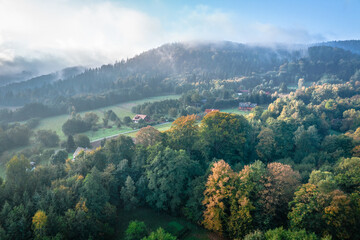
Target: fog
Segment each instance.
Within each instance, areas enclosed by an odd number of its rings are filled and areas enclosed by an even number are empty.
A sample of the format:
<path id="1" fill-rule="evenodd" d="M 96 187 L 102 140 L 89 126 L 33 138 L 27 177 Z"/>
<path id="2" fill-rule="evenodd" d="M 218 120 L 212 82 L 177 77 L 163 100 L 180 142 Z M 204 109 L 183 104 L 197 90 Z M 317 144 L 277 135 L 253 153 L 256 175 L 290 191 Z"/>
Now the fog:
<path id="1" fill-rule="evenodd" d="M 142 52 L 169 42 L 194 41 L 218 41 L 227 40 L 236 42 L 269 45 L 275 43 L 309 43 L 327 40 L 327 37 L 317 33 L 312 33 L 301 26 L 289 27 L 279 26 L 269 22 L 254 21 L 238 16 L 235 12 L 205 5 L 185 6 L 179 10 L 178 15 L 171 18 L 158 15 L 114 1 L 75 1 L 59 0 L 49 1 L 31 0 L 16 0 L 12 1 L 0 1 L 0 77 L 5 75 L 18 74 L 24 71 L 29 72 L 31 76 L 52 72 L 70 66 L 78 66 L 93 67 L 131 57 Z"/>

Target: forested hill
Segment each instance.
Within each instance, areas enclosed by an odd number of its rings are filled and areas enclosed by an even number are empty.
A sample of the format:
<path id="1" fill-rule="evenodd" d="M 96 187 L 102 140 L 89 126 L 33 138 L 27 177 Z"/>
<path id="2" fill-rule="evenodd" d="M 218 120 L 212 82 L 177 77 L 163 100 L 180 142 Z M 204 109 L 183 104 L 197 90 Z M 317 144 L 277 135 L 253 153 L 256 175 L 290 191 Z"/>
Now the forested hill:
<path id="1" fill-rule="evenodd" d="M 50 81 L 37 81 L 40 79 L 10 85 L 0 88 L 0 95 L 3 104 L 14 105 L 21 105 L 25 103 L 39 101 L 52 103 L 54 98 L 61 97 L 72 97 L 83 94 L 94 94 L 103 93 L 115 89 L 136 89 L 137 86 L 153 86 L 161 89 L 144 89 L 151 90 L 156 93 L 168 91 L 174 91 L 174 89 L 169 89 L 163 79 L 171 77 L 172 80 L 186 80 L 198 76 L 209 79 L 218 78 L 222 79 L 237 76 L 249 75 L 253 72 L 265 72 L 270 70 L 274 70 L 283 63 L 287 61 L 296 59 L 300 57 L 300 52 L 291 52 L 279 49 L 275 50 L 270 48 L 260 47 L 252 47 L 241 44 L 226 42 L 219 43 L 186 44 L 181 43 L 167 44 L 155 49 L 150 50 L 125 61 L 123 60 L 114 64 L 104 65 L 100 68 L 90 69 L 80 74 L 54 82 Z M 36 81 L 36 85 L 31 83 Z"/>
<path id="2" fill-rule="evenodd" d="M 360 54 L 360 40 L 347 40 L 343 41 L 333 41 L 321 43 L 315 45 L 322 46 L 328 46 L 336 48 L 340 48 L 351 52 L 353 53 Z"/>

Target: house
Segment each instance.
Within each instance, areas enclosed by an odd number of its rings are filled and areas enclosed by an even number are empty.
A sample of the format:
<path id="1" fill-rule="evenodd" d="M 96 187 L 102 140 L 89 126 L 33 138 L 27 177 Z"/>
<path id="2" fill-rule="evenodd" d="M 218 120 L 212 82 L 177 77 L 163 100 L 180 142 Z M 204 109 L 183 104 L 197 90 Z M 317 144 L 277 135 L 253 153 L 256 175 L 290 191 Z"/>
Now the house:
<path id="1" fill-rule="evenodd" d="M 149 121 L 149 117 L 146 115 L 137 114 L 132 120 L 134 123 L 138 123 L 141 119 L 147 122 Z"/>
<path id="2" fill-rule="evenodd" d="M 205 114 L 207 114 L 211 112 L 218 112 L 221 110 L 217 109 L 205 109 Z"/>
<path id="3" fill-rule="evenodd" d="M 239 108 L 237 109 L 242 110 L 251 110 L 257 106 L 257 104 L 256 103 L 246 102 L 240 102 L 239 104 Z"/>
<path id="4" fill-rule="evenodd" d="M 86 148 L 78 147 L 73 154 L 73 160 L 72 158 L 73 162 L 79 154 L 83 152 L 87 153 L 91 151 L 91 150 Z"/>
<path id="5" fill-rule="evenodd" d="M 239 95 L 237 96 L 240 96 L 244 94 L 247 94 L 251 91 L 247 90 L 238 90 L 237 94 Z"/>

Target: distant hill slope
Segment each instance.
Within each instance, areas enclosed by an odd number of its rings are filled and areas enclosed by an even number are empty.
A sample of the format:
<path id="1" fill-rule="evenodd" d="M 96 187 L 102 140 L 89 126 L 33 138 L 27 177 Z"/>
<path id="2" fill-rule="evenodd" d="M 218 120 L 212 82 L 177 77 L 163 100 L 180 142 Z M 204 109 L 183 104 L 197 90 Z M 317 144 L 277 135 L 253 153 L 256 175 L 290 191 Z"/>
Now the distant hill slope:
<path id="1" fill-rule="evenodd" d="M 5 105 L 23 105 L 30 102 L 39 102 L 51 105 L 62 106 L 66 108 L 76 105 L 82 105 L 81 109 L 89 109 L 98 106 L 104 106 L 127 100 L 131 100 L 164 94 L 178 93 L 195 88 L 191 84 L 201 82 L 206 84 L 215 79 L 227 79 L 237 77 L 253 76 L 247 80 L 255 84 L 248 84 L 244 82 L 243 86 L 256 86 L 266 81 L 278 84 L 284 82 L 295 84 L 301 76 L 309 81 L 316 82 L 325 74 L 336 75 L 342 81 L 347 81 L 359 67 L 360 56 L 336 47 L 325 46 L 332 43 L 324 43 L 306 49 L 298 47 L 291 48 L 287 47 L 273 47 L 253 46 L 230 42 L 202 43 L 176 43 L 166 44 L 142 53 L 132 58 L 92 69 L 86 69 L 77 75 L 77 68 L 71 69 L 67 72 L 63 71 L 59 73 L 41 76 L 27 81 L 0 87 L 0 101 Z M 357 46 L 354 42 L 343 44 Z M 264 75 L 269 72 L 275 72 L 270 74 Z"/>
<path id="2" fill-rule="evenodd" d="M 2 87 L 7 90 L 10 91 L 16 91 L 17 89 L 28 88 L 36 88 L 41 87 L 47 84 L 51 84 L 52 82 L 57 81 L 63 79 L 67 79 L 71 77 L 75 76 L 85 71 L 84 67 L 77 66 L 79 67 L 71 67 L 52 73 L 35 77 L 26 80 L 19 77 L 19 79 L 15 82 L 9 83 Z"/>
<path id="3" fill-rule="evenodd" d="M 162 80 L 170 78 L 171 81 L 177 81 L 185 80 L 199 76 L 203 79 L 213 79 L 217 78 L 222 79 L 237 76 L 249 75 L 254 72 L 259 73 L 277 69 L 282 63 L 300 58 L 301 56 L 300 52 L 287 50 L 255 46 L 251 46 L 230 42 L 220 42 L 216 43 L 178 43 L 166 44 L 160 47 L 147 51 L 127 60 L 123 60 L 114 64 L 103 65 L 100 68 L 88 69 L 81 73 L 71 76 L 61 78 L 56 74 L 50 74 L 31 79 L 31 80 L 0 87 L 0 99 L 4 97 L 4 102 L 8 101 L 12 104 L 21 104 L 31 101 L 47 101 L 59 97 L 66 98 L 86 94 L 97 94 L 118 89 L 126 89 L 133 88 L 137 85 L 159 86 L 165 83 Z M 169 91 L 166 86 L 161 91 Z"/>
<path id="4" fill-rule="evenodd" d="M 339 48 L 349 51 L 350 51 L 353 53 L 360 54 L 360 40 L 346 40 L 344 41 L 333 41 L 321 43 L 316 44 L 316 45 L 321 46 L 327 46 Z"/>

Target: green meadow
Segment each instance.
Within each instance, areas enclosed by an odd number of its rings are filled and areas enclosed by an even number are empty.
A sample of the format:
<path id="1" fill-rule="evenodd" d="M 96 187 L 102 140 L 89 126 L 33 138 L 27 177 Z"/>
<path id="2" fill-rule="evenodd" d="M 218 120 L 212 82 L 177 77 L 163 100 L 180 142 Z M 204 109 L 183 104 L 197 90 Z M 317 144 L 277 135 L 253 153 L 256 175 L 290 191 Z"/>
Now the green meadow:
<path id="1" fill-rule="evenodd" d="M 96 113 L 99 117 L 99 122 L 100 122 L 104 112 L 111 110 L 116 113 L 117 116 L 122 119 L 126 116 L 130 116 L 132 118 L 135 114 L 131 112 L 131 108 L 139 104 L 142 104 L 146 102 L 152 102 L 159 101 L 167 99 L 176 99 L 180 98 L 180 95 L 169 95 L 165 96 L 161 96 L 148 98 L 140 100 L 131 101 L 110 106 L 83 112 L 79 113 L 82 117 L 88 112 L 92 112 Z M 41 120 L 39 126 L 37 126 L 35 130 L 39 130 L 43 129 L 52 130 L 56 131 L 62 141 L 66 139 L 64 134 L 62 131 L 62 125 L 67 121 L 70 116 L 67 114 L 57 116 L 46 118 Z M 114 126 L 112 128 L 106 129 L 100 129 L 97 131 L 89 131 L 85 133 L 91 140 L 93 140 L 125 132 L 133 130 L 131 128 L 124 126 L 119 129 Z"/>

